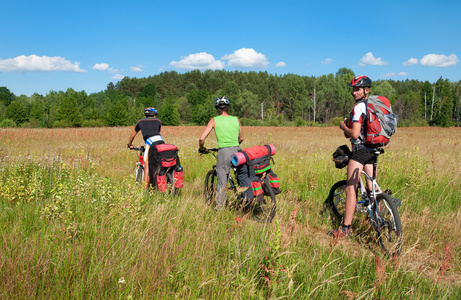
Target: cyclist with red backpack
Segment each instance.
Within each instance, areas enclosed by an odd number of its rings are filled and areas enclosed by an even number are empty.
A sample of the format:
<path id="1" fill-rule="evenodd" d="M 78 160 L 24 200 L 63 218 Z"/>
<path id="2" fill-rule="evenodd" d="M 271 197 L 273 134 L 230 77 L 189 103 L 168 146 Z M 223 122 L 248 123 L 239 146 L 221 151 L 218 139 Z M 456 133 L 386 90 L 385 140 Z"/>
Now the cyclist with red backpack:
<path id="1" fill-rule="evenodd" d="M 205 140 L 211 131 L 214 129 L 218 144 L 219 149 L 217 155 L 217 162 L 216 166 L 217 176 L 216 211 L 223 210 L 225 206 L 227 181 L 231 167 L 232 155 L 242 149 L 239 146 L 244 140 L 242 129 L 239 119 L 237 117 L 229 115 L 228 113 L 230 102 L 228 98 L 224 96 L 215 99 L 214 105 L 219 115 L 211 119 L 202 133 L 199 139 L 199 153 L 206 153 Z M 250 186 L 250 182 L 245 186 Z"/>
<path id="2" fill-rule="evenodd" d="M 164 140 L 160 133 L 161 129 L 161 121 L 157 118 L 158 112 L 155 108 L 150 107 L 144 109 L 145 118 L 138 121 L 129 138 L 129 141 L 127 145 L 128 149 L 133 147 L 132 142 L 139 131 L 141 131 L 145 142 L 145 146 L 144 159 L 145 162 L 144 167 L 144 180 L 146 184 L 145 187 L 148 188 L 150 181 L 149 172 L 149 151 L 150 147 L 160 144 L 164 144 Z M 154 170 L 158 168 L 151 163 L 155 161 L 154 159 L 150 164 L 151 166 L 155 167 Z M 153 178 L 153 179 L 155 183 L 155 178 Z"/>
<path id="3" fill-rule="evenodd" d="M 336 237 L 348 237 L 352 234 L 351 224 L 355 211 L 357 198 L 356 191 L 358 186 L 360 175 L 363 169 L 368 174 L 373 174 L 373 167 L 372 163 L 373 157 L 369 150 L 369 146 L 365 145 L 366 135 L 367 101 L 372 82 L 369 77 L 361 75 L 354 77 L 349 85 L 352 87 L 352 95 L 356 102 L 350 113 L 350 118 L 340 122 L 340 129 L 343 130 L 345 137 L 350 139 L 352 146 L 352 154 L 349 160 L 347 171 L 346 198 L 345 217 L 342 225 L 338 228 L 328 233 Z M 371 187 L 371 182 L 367 179 L 367 188 Z"/>

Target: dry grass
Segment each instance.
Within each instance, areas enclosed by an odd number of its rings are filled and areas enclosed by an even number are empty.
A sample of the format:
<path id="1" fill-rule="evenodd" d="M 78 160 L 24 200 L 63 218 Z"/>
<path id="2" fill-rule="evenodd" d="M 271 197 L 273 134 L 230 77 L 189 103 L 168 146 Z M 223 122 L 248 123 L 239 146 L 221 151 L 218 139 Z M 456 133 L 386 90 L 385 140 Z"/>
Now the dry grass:
<path id="1" fill-rule="evenodd" d="M 402 200 L 401 215 L 405 240 L 402 256 L 395 262 L 383 261 L 372 241 L 352 239 L 334 243 L 325 233 L 330 224 L 321 213 L 321 205 L 333 183 L 344 177 L 344 171 L 335 170 L 330 156 L 337 146 L 348 143 L 338 128 L 245 127 L 243 148 L 266 143 L 275 144 L 276 150 L 274 170 L 280 176 L 283 193 L 277 197 L 279 203 L 276 218 L 281 230 L 280 239 L 282 248 L 302 251 L 306 243 L 325 249 L 332 255 L 340 253 L 359 261 L 366 257 L 375 263 L 374 288 L 382 291 L 394 275 L 390 274 L 392 269 L 402 270 L 428 279 L 436 284 L 456 289 L 461 286 L 461 160 L 461 130 L 457 128 L 400 128 L 380 161 L 380 186 L 391 187 L 396 197 Z M 173 211 L 168 210 L 171 206 L 159 204 L 152 215 L 165 216 L 159 220 L 135 220 L 143 224 L 135 235 L 144 239 L 135 241 L 140 251 L 132 258 L 126 253 L 119 259 L 138 260 L 136 264 L 127 267 L 126 278 L 134 277 L 147 272 L 157 272 L 159 281 L 149 283 L 145 288 L 153 292 L 165 285 L 178 258 L 204 266 L 197 269 L 197 276 L 209 276 L 204 246 L 219 247 L 219 245 L 209 245 L 209 237 L 223 234 L 230 237 L 240 236 L 244 238 L 249 234 L 245 229 L 258 226 L 239 216 L 230 224 L 223 224 L 218 228 L 210 226 L 210 213 L 200 201 L 203 177 L 214 161 L 210 156 L 201 157 L 197 154 L 198 138 L 204 127 L 164 127 L 162 133 L 166 141 L 178 146 L 185 173 L 185 186 L 181 201 L 186 205 L 176 204 Z M 94 164 L 96 174 L 122 184 L 133 174 L 136 154 L 126 149 L 126 143 L 132 127 L 115 128 L 47 129 L 0 129 L 0 167 L 10 162 L 44 157 L 58 156 L 69 166 L 77 168 Z M 27 255 L 39 256 L 37 263 L 45 270 L 53 259 L 51 252 L 36 254 L 32 243 L 29 252 L 21 250 L 2 257 L 9 257 L 2 264 L 12 264 L 16 261 L 28 261 Z M 245 255 L 255 250 L 240 244 L 238 258 L 230 268 L 232 280 L 224 280 L 226 292 L 232 291 L 232 282 L 240 276 L 234 267 L 245 263 Z M 348 289 L 346 285 L 339 293 L 350 299 L 370 296 L 369 290 Z M 210 277 L 202 282 L 201 289 L 212 291 L 219 279 Z M 108 253 L 133 250 L 118 243 L 116 238 L 112 245 L 117 249 L 100 249 Z M 120 241 L 127 240 L 132 233 L 122 228 L 118 231 Z M 329 285 L 326 279 L 318 279 L 319 283 L 312 295 Z M 97 277 L 101 288 L 108 284 L 106 275 L 90 274 Z M 26 272 L 23 277 L 24 285 L 33 284 L 34 276 Z M 3 240 L 11 248 L 20 248 L 16 240 Z M 217 146 L 214 137 L 210 136 L 206 143 L 208 147 Z M 103 256 L 117 261 L 117 255 L 94 253 L 98 257 Z M 186 247 L 192 254 L 187 258 L 180 254 Z M 189 214 L 191 209 L 201 210 L 195 217 Z M 75 265 L 88 265 L 89 261 L 74 261 Z M 319 258 L 316 253 L 309 263 L 314 265 Z M 134 144 L 143 144 L 139 134 Z M 166 228 L 164 232 L 155 231 L 155 227 Z M 184 291 L 183 296 L 192 296 L 191 291 Z M 177 215 L 189 221 L 176 221 Z M 95 239 L 94 248 L 102 240 Z M 74 250 L 84 252 L 80 245 Z M 156 257 L 156 261 L 148 259 L 149 255 Z M 183 222 L 190 224 L 179 229 Z M 161 241 L 155 246 L 152 241 Z"/>

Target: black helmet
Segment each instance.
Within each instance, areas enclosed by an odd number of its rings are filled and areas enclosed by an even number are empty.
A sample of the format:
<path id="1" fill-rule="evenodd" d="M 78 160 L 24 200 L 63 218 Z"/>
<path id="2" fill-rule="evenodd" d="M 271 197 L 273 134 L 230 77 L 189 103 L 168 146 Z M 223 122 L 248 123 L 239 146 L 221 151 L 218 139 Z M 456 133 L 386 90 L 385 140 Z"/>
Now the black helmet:
<path id="1" fill-rule="evenodd" d="M 369 77 L 362 75 L 354 77 L 349 85 L 349 86 L 354 87 L 371 87 L 372 83 L 371 79 Z"/>
<path id="2" fill-rule="evenodd" d="M 146 117 L 158 115 L 158 111 L 154 108 L 153 107 L 149 107 L 144 109 L 144 113 Z"/>
<path id="3" fill-rule="evenodd" d="M 216 98 L 214 104 L 215 108 L 220 109 L 227 107 L 230 103 L 229 99 L 225 96 L 221 97 Z"/>

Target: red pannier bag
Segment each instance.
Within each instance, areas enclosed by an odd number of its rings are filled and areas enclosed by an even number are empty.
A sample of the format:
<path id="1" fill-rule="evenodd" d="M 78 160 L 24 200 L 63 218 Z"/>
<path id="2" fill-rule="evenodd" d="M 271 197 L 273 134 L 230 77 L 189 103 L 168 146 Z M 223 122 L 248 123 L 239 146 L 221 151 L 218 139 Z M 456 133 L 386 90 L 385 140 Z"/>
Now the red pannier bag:
<path id="1" fill-rule="evenodd" d="M 167 168 L 175 166 L 177 163 L 177 154 L 178 150 L 176 146 L 172 144 L 158 144 L 160 145 L 155 145 L 157 152 L 158 159 L 162 166 L 163 167 Z"/>
<path id="2" fill-rule="evenodd" d="M 175 188 L 182 188 L 183 186 L 183 171 L 181 166 L 177 166 L 174 171 L 174 184 Z"/>
<path id="3" fill-rule="evenodd" d="M 166 192 L 167 188 L 166 175 L 157 175 L 157 185 L 160 192 Z"/>

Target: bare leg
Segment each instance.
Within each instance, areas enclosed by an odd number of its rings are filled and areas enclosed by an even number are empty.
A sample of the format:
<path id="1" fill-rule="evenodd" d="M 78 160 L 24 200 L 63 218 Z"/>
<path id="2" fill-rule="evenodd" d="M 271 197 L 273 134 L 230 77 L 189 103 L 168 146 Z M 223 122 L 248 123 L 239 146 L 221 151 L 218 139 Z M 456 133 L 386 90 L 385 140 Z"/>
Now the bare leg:
<path id="1" fill-rule="evenodd" d="M 347 174 L 346 193 L 346 203 L 345 212 L 344 225 L 350 226 L 355 212 L 357 197 L 356 192 L 361 172 L 363 168 L 363 165 L 353 160 L 350 160 L 348 166 Z"/>
<path id="2" fill-rule="evenodd" d="M 144 174 L 145 188 L 147 189 L 149 186 L 150 181 L 149 174 L 149 166 L 148 162 L 145 162 L 144 165 Z"/>
<path id="3" fill-rule="evenodd" d="M 373 176 L 373 165 L 371 164 L 366 164 L 363 168 L 366 173 L 371 176 Z M 369 191 L 371 191 L 372 187 L 372 181 L 367 178 L 366 179 L 366 184 Z"/>

